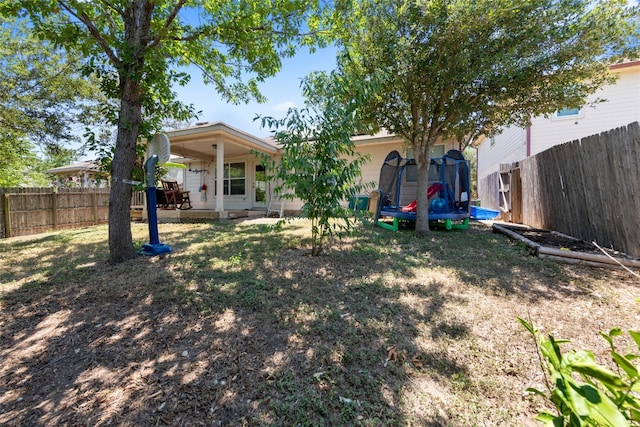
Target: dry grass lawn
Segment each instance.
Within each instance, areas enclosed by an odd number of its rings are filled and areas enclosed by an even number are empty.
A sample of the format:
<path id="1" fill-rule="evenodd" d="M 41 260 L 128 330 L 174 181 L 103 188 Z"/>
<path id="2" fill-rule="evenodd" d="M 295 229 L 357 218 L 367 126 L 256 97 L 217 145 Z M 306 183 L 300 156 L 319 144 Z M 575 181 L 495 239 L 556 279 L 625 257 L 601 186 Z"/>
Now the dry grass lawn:
<path id="1" fill-rule="evenodd" d="M 436 231 L 429 238 L 416 239 L 410 231 L 392 232 L 363 225 L 354 236 L 335 244 L 322 257 L 308 257 L 309 223 L 297 220 L 278 230 L 257 221 L 160 225 L 160 239 L 174 248 L 174 253 L 154 258 L 143 257 L 115 266 L 107 266 L 107 228 L 94 227 L 0 241 L 0 424 L 11 426 L 87 425 L 176 426 L 214 425 L 515 426 L 539 425 L 532 419 L 547 403 L 524 391 L 529 387 L 544 388 L 534 343 L 515 317 L 530 318 L 543 332 L 571 340 L 564 348 L 591 348 L 602 363 L 607 362 L 607 344 L 597 333 L 618 326 L 627 329 L 640 325 L 639 281 L 627 272 L 556 264 L 529 256 L 522 246 L 476 222 L 468 231 Z M 148 240 L 146 225 L 133 224 L 137 245 Z"/>

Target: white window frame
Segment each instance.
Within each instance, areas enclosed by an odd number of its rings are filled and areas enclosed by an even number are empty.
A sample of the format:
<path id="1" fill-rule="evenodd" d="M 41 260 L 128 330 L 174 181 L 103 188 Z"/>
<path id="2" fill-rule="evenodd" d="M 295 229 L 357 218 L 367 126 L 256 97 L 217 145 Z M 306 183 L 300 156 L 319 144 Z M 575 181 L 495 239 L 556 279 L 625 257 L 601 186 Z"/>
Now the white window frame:
<path id="1" fill-rule="evenodd" d="M 552 120 L 573 120 L 585 117 L 584 116 L 584 110 L 581 108 L 564 108 L 559 110 L 555 111 L 552 117 Z"/>
<path id="2" fill-rule="evenodd" d="M 224 197 L 232 196 L 243 197 L 247 195 L 247 163 L 243 161 L 238 161 L 234 162 L 228 162 L 224 163 L 224 177 L 223 179 L 224 183 L 223 187 L 225 191 Z M 230 168 L 232 164 L 244 164 L 244 177 L 231 177 Z M 236 180 L 243 180 L 244 184 L 244 189 L 242 194 L 232 194 L 231 187 L 231 182 Z M 214 195 L 217 195 L 217 179 L 214 179 Z"/>

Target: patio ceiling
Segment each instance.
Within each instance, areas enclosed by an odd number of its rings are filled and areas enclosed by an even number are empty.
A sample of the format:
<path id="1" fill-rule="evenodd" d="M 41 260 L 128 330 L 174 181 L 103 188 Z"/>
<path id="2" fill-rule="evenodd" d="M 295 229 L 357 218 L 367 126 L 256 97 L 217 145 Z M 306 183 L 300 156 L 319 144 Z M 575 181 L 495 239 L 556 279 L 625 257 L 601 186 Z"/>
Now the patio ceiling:
<path id="1" fill-rule="evenodd" d="M 268 154 L 276 154 L 279 150 L 273 143 L 257 137 L 221 122 L 207 123 L 184 129 L 166 132 L 170 140 L 171 154 L 199 160 L 212 161 L 216 158 L 216 145 L 224 143 L 224 157 L 229 158 L 248 154 L 253 150 Z"/>

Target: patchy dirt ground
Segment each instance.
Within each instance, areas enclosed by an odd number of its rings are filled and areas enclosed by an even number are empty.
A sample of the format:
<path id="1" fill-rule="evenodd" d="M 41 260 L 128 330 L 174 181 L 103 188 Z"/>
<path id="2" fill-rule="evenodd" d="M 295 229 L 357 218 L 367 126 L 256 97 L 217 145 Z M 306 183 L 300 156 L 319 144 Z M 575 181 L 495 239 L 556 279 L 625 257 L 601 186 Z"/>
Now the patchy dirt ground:
<path id="1" fill-rule="evenodd" d="M 606 345 L 596 332 L 618 326 L 629 328 L 640 323 L 637 279 L 626 273 L 564 266 L 534 258 L 504 237 L 492 234 L 489 228 L 474 225 L 468 232 L 438 232 L 429 238 L 417 239 L 410 233 L 363 229 L 358 236 L 332 248 L 323 257 L 306 257 L 307 226 L 291 223 L 285 232 L 273 232 L 260 225 L 225 224 L 162 225 L 161 237 L 175 249 L 171 255 L 153 258 L 142 257 L 116 266 L 107 266 L 104 227 L 16 239 L 0 243 L 0 424 L 10 426 L 78 426 L 307 425 L 536 426 L 533 417 L 546 404 L 525 392 L 526 388 L 544 386 L 532 341 L 514 317 L 530 317 L 545 331 L 567 339 L 606 360 Z M 138 239 L 145 240 L 145 227 L 133 229 Z"/>

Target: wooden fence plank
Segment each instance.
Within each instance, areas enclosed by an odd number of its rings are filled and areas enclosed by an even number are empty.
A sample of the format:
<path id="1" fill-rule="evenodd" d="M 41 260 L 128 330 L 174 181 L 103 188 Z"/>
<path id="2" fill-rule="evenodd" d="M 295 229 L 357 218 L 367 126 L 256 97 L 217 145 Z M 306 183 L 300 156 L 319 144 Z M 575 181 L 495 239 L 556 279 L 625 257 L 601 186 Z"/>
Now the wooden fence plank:
<path id="1" fill-rule="evenodd" d="M 58 198 L 54 194 L 52 198 L 51 196 L 52 206 L 52 222 L 53 230 L 57 230 L 58 220 L 58 210 L 57 206 Z"/>
<path id="2" fill-rule="evenodd" d="M 511 183 L 511 198 L 512 222 L 518 223 L 522 223 L 522 182 L 520 173 L 521 169 L 518 167 L 512 170 Z"/>
<path id="3" fill-rule="evenodd" d="M 595 241 L 600 245 L 616 249 L 640 258 L 640 229 L 638 222 L 640 206 L 640 124 L 636 122 L 627 126 L 557 146 L 521 161 L 519 173 L 522 184 L 522 222 L 535 227 L 553 229 L 589 241 Z"/>
<path id="4" fill-rule="evenodd" d="M 0 188 L 0 194 L 3 200 L 0 212 L 0 237 L 8 237 L 26 235 L 44 232 L 54 229 L 64 229 L 108 223 L 108 211 L 109 189 L 60 189 L 56 192 L 51 188 Z"/>
<path id="5" fill-rule="evenodd" d="M 499 194 L 498 190 L 499 186 L 499 172 L 494 172 L 486 177 L 482 178 L 482 182 L 479 188 L 481 192 L 478 196 L 479 196 L 481 202 L 481 206 L 491 209 L 495 210 L 499 210 L 500 203 L 499 200 Z"/>

